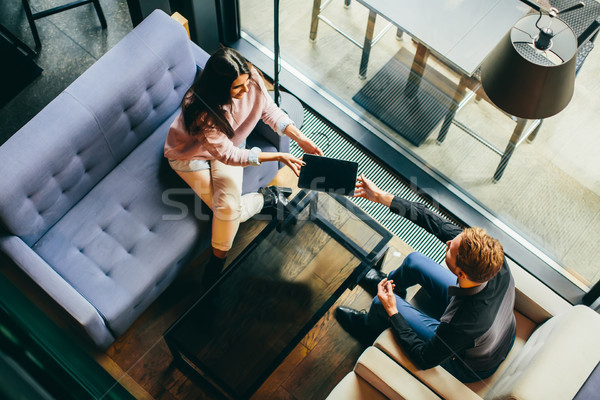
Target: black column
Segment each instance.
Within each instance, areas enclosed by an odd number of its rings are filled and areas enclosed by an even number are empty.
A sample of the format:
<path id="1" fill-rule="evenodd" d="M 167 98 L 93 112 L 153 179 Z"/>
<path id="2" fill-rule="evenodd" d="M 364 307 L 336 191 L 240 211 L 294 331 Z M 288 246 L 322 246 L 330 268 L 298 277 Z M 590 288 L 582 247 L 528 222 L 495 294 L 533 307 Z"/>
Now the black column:
<path id="1" fill-rule="evenodd" d="M 210 54 L 219 48 L 221 44 L 227 45 L 239 39 L 240 35 L 239 14 L 238 0 L 170 0 L 171 9 L 178 12 L 188 19 L 191 39 L 202 48 Z"/>
<path id="2" fill-rule="evenodd" d="M 591 306 L 600 296 L 600 281 L 599 281 L 591 288 L 589 292 L 585 294 L 582 298 L 582 303 L 586 305 Z"/>
<path id="3" fill-rule="evenodd" d="M 211 54 L 220 47 L 218 16 L 218 5 L 216 0 L 171 0 L 170 2 L 173 12 L 178 12 L 188 20 L 191 40 L 197 44 L 208 53 Z"/>
<path id="4" fill-rule="evenodd" d="M 127 0 L 129 10 L 132 22 L 134 27 L 138 25 L 139 23 L 156 9 L 160 9 L 171 16 L 171 10 L 169 0 Z"/>
<path id="5" fill-rule="evenodd" d="M 219 4 L 219 21 L 221 33 L 221 41 L 223 44 L 228 45 L 240 39 L 240 32 L 241 30 L 240 25 L 239 0 L 216 0 Z"/>

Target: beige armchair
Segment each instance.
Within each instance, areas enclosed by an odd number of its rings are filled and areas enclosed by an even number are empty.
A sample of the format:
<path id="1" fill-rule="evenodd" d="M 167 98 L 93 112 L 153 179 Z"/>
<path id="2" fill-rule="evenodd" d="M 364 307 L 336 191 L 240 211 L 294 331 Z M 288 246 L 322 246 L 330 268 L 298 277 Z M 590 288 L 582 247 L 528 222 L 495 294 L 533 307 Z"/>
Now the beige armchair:
<path id="1" fill-rule="evenodd" d="M 326 399 L 333 400 L 378 400 L 391 399 L 395 400 L 414 399 L 426 400 L 439 398 L 436 394 L 411 375 L 402 367 L 376 347 L 370 346 L 362 353 L 353 370 L 342 379 Z"/>
<path id="2" fill-rule="evenodd" d="M 482 381 L 464 385 L 440 366 L 425 370 L 417 369 L 397 343 L 391 330 L 384 331 L 376 340 L 373 346 L 367 349 L 371 354 L 371 363 L 378 362 L 389 367 L 386 377 L 364 379 L 358 362 L 352 374 L 359 375 L 356 379 L 362 378 L 380 393 L 384 393 L 382 381 L 413 378 L 417 382 L 411 381 L 412 386 L 422 385 L 440 398 L 452 400 L 487 399 L 512 399 L 527 400 L 531 399 L 560 400 L 573 398 L 600 360 L 600 342 L 597 337 L 600 330 L 600 315 L 588 307 L 571 305 L 531 275 L 513 263 L 509 262 L 515 281 L 516 296 L 515 313 L 517 324 L 517 335 L 514 345 L 507 358 L 501 365 L 494 375 Z M 336 391 L 344 384 L 342 380 L 330 395 L 330 399 L 347 398 L 368 399 L 376 397 L 338 397 Z M 422 399 L 421 394 L 405 391 L 398 399 Z M 392 369 L 385 357 L 393 360 L 396 369 Z M 381 353 L 373 353 L 372 347 L 379 349 Z M 370 371 L 379 371 L 375 366 Z M 383 398 L 393 398 L 385 394 Z"/>

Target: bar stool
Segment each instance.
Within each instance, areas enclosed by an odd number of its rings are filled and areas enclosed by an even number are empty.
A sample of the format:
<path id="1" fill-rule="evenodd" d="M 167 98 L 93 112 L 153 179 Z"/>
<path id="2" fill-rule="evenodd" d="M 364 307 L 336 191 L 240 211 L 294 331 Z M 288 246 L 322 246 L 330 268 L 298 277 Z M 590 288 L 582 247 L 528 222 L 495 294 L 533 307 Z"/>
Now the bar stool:
<path id="1" fill-rule="evenodd" d="M 107 24 L 99 0 L 79 0 L 75 1 L 39 12 L 33 14 L 28 0 L 21 0 L 33 35 L 37 50 L 41 49 L 41 41 L 34 20 L 42 18 L 64 11 L 87 4 L 93 3 L 99 18 L 102 28 L 106 30 Z"/>

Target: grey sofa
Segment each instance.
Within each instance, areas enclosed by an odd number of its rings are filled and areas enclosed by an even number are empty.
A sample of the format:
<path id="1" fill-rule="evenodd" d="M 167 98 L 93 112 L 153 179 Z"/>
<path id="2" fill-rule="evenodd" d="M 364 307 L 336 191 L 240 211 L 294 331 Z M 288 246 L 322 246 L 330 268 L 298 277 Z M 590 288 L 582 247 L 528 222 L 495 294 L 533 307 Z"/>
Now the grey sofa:
<path id="1" fill-rule="evenodd" d="M 191 42 L 182 26 L 163 12 L 155 11 L 91 67 L 0 148 L 0 249 L 8 256 L 77 321 L 97 347 L 105 348 L 127 329 L 133 322 L 173 280 L 182 266 L 210 244 L 210 221 L 207 214 L 198 218 L 194 209 L 178 200 L 173 194 L 186 190 L 166 175 L 162 150 L 169 126 L 178 113 L 180 101 L 196 75 L 197 69 L 205 64 L 208 54 Z M 255 190 L 271 181 L 278 169 L 277 163 L 266 163 L 259 167 L 246 167 L 244 178 L 244 192 Z M 288 151 L 289 142 L 272 131 L 268 138 L 252 133 L 248 146 L 258 146 L 267 151 Z"/>

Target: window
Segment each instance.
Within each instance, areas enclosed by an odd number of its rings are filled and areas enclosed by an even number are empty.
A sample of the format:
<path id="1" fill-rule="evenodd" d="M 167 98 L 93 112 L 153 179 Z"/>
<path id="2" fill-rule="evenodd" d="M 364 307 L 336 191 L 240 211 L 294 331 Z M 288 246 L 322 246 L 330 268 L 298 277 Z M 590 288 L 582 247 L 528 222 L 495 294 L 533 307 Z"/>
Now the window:
<path id="1" fill-rule="evenodd" d="M 400 32 L 380 15 L 375 18 L 373 38 L 377 43 L 371 48 L 365 80 L 359 78 L 362 49 L 369 18 L 369 9 L 355 1 L 333 0 L 322 4 L 314 43 L 309 40 L 314 5 L 321 3 L 282 1 L 280 7 L 280 45 L 283 60 L 389 139 L 416 155 L 424 164 L 448 179 L 456 190 L 477 208 L 491 213 L 498 218 L 497 224 L 516 240 L 521 241 L 549 266 L 584 290 L 600 279 L 600 269 L 593 247 L 600 237 L 600 177 L 597 172 L 600 161 L 596 154 L 600 139 L 595 133 L 600 125 L 600 99 L 593 89 L 600 64 L 600 51 L 591 51 L 577 78 L 574 98 L 568 107 L 559 114 L 544 121 L 532 143 L 524 141 L 516 148 L 499 181 L 494 183 L 493 178 L 501 158 L 491 147 L 504 152 L 517 123 L 475 92 L 478 78 L 463 79 L 466 95 L 472 97 L 457 113 L 443 141 L 438 144 L 438 138 L 445 116 L 444 106 L 448 108 L 465 73 L 434 53 L 420 54 L 419 38 Z M 273 5 L 256 0 L 239 1 L 242 37 L 273 49 Z M 398 99 L 398 94 L 410 90 L 411 76 L 403 78 L 403 86 L 397 86 L 396 75 L 410 70 L 415 55 L 426 57 L 424 75 L 417 89 L 427 95 L 411 106 L 404 105 L 392 110 L 389 105 Z M 403 122 L 394 113 L 410 118 L 421 113 L 424 137 L 411 137 L 411 132 L 401 130 Z M 386 99 L 379 98 L 372 92 L 379 92 Z M 453 34 L 446 32 L 433 32 L 438 35 Z M 424 113 L 419 107 L 429 107 Z M 338 32 L 343 31 L 351 40 Z"/>

